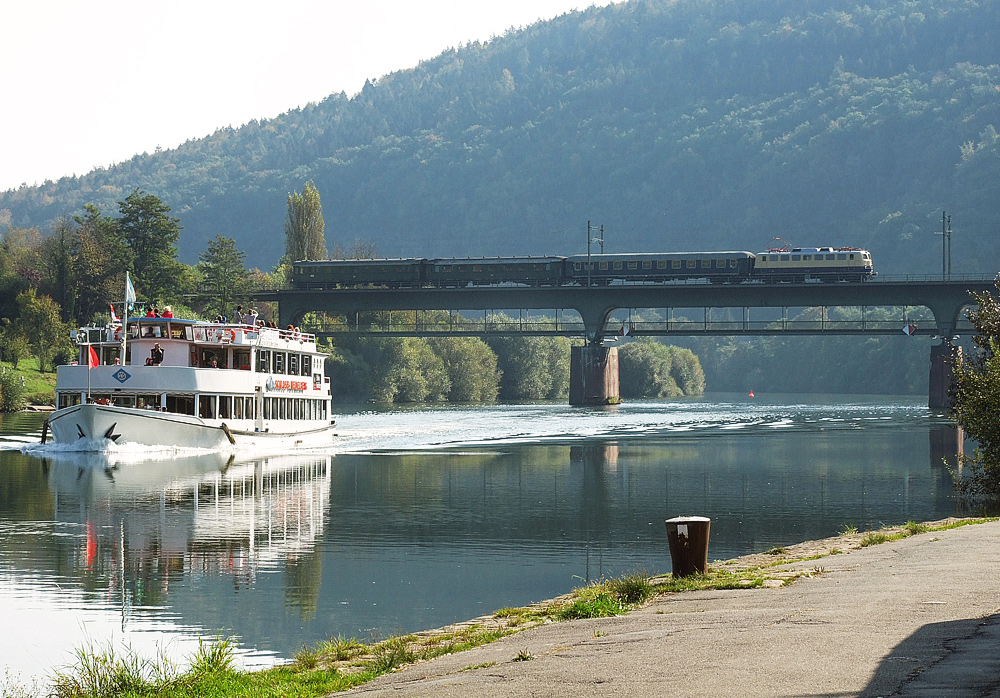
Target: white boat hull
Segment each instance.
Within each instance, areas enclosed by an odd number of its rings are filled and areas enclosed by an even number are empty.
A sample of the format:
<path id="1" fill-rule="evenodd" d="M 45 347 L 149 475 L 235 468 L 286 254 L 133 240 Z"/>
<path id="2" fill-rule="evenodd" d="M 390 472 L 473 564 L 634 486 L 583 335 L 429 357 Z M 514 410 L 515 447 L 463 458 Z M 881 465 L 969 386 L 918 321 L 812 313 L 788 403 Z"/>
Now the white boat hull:
<path id="1" fill-rule="evenodd" d="M 224 420 L 207 420 L 195 416 L 107 405 L 81 404 L 54 411 L 48 419 L 48 431 L 56 443 L 91 445 L 96 449 L 111 444 L 136 444 L 151 447 L 209 449 L 213 450 L 254 447 L 281 448 L 314 448 L 330 445 L 335 435 L 333 424 L 321 424 L 293 432 L 253 431 L 230 427 Z"/>

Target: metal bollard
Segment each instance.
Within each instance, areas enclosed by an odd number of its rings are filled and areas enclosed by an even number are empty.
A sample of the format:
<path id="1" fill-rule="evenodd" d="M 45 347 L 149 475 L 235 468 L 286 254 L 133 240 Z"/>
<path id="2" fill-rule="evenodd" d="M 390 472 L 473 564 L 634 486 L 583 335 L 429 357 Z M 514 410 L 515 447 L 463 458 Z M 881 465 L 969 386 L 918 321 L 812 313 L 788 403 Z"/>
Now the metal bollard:
<path id="1" fill-rule="evenodd" d="M 690 517 L 676 517 L 665 521 L 672 564 L 672 576 L 677 577 L 684 577 L 697 573 L 706 574 L 708 554 L 710 525 L 710 519 L 705 517 L 692 516 Z"/>

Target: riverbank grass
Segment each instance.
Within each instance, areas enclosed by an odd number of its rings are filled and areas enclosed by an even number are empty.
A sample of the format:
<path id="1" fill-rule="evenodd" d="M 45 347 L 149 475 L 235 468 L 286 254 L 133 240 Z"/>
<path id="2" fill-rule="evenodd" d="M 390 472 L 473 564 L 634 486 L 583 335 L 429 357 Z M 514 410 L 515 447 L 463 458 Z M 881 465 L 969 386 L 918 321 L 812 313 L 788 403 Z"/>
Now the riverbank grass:
<path id="1" fill-rule="evenodd" d="M 251 673 L 235 668 L 234 645 L 227 639 L 201 644 L 187 671 L 180 674 L 165 658 L 153 663 L 129 653 L 122 655 L 90 649 L 78 652 L 77 665 L 57 675 L 48 694 L 57 698 L 244 698 L 316 698 L 358 686 L 405 665 L 480 646 L 536 625 L 564 620 L 622 615 L 647 603 L 651 598 L 688 591 L 738 589 L 788 585 L 801 577 L 824 573 L 822 568 L 790 569 L 784 566 L 916 535 L 998 520 L 994 518 L 953 519 L 931 524 L 911 523 L 861 534 L 855 528 L 831 539 L 781 548 L 710 566 L 706 573 L 677 578 L 668 575 L 652 578 L 642 571 L 587 585 L 559 598 L 525 607 L 499 609 L 491 616 L 439 630 L 390 638 L 367 644 L 355 638 L 338 637 L 299 651 L 290 664 Z M 512 660 L 524 661 L 533 658 L 524 651 Z"/>

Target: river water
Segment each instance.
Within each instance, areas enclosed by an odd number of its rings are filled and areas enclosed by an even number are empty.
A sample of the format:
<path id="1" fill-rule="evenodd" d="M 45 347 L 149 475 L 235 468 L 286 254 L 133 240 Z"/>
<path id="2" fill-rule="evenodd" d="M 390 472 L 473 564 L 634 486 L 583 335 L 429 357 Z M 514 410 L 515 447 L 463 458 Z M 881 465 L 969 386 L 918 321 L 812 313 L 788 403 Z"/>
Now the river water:
<path id="1" fill-rule="evenodd" d="M 340 435 L 333 450 L 297 454 L 153 452 L 121 447 L 98 455 L 38 442 L 44 415 L 0 415 L 0 623 L 0 670 L 22 678 L 47 676 L 73 662 L 75 648 L 129 648 L 145 656 L 189 657 L 200 638 L 238 638 L 246 667 L 265 666 L 334 636 L 373 638 L 434 627 L 559 595 L 590 581 L 639 570 L 668 573 L 670 564 L 663 520 L 680 514 L 711 517 L 710 559 L 719 560 L 838 533 L 850 524 L 862 531 L 885 524 L 937 519 L 960 513 L 943 457 L 955 457 L 954 433 L 944 416 L 928 410 L 919 398 L 715 395 L 698 400 L 629 403 L 609 408 L 574 408 L 560 404 L 436 407 L 350 412 L 339 415 Z"/>

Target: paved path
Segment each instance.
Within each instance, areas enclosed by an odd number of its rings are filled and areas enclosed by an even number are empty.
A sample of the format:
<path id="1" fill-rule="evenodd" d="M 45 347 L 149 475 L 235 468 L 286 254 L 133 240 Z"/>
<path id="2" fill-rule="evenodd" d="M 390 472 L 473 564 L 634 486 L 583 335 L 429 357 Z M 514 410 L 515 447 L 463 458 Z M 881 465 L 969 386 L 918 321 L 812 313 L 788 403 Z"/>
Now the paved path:
<path id="1" fill-rule="evenodd" d="M 800 569 L 820 568 L 817 574 L 786 587 L 685 593 L 664 597 L 624 617 L 556 623 L 536 627 L 483 647 L 411 666 L 350 692 L 367 696 L 502 697 L 575 696 L 768 697 L 915 696 L 1000 698 L 1000 521 L 931 533 L 792 565 Z M 522 652 L 533 656 L 530 661 L 513 661 Z"/>

